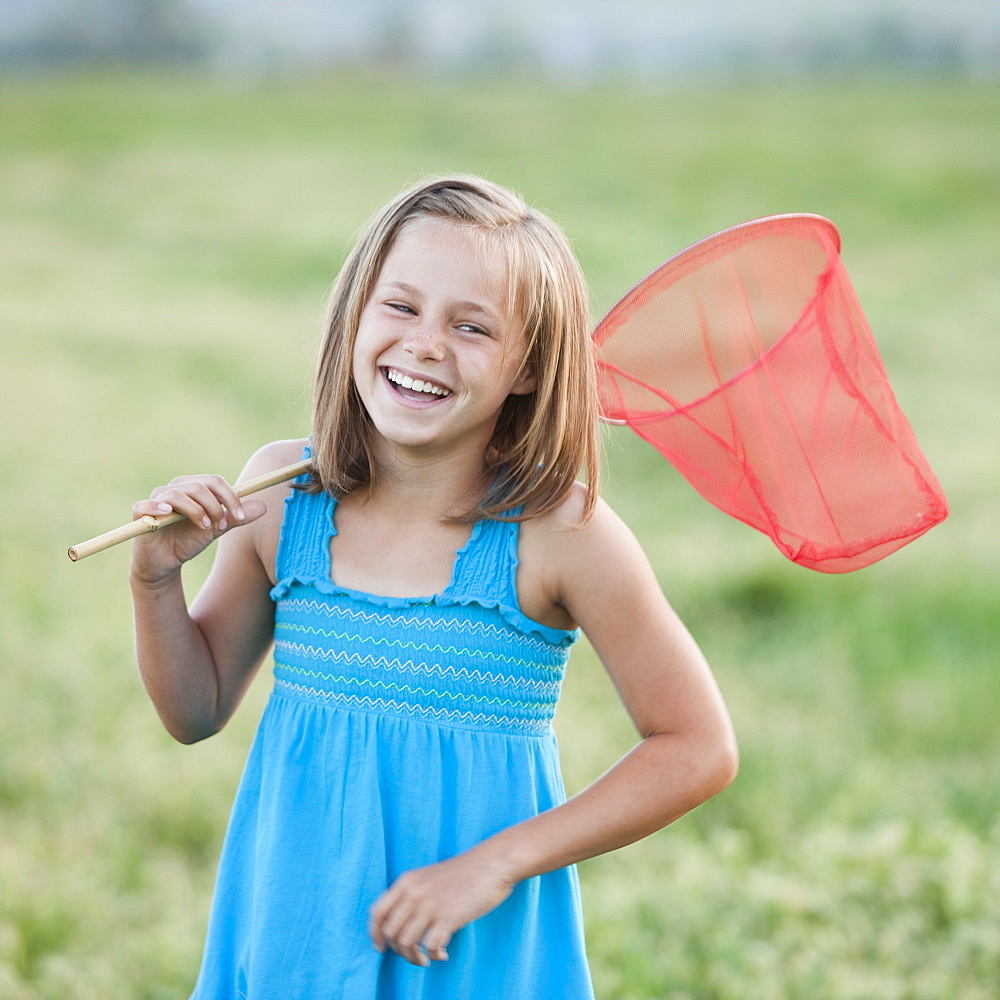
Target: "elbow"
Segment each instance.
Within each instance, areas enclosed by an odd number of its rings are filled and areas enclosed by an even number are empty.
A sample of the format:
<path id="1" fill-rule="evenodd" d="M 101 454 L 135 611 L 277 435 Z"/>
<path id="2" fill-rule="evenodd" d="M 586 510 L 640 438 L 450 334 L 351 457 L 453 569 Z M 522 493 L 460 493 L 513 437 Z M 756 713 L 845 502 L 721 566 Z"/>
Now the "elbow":
<path id="1" fill-rule="evenodd" d="M 731 725 L 725 725 L 714 733 L 705 733 L 690 744 L 687 759 L 689 763 L 692 787 L 698 804 L 705 802 L 725 790 L 737 778 L 740 762 L 738 745 Z"/>
<path id="2" fill-rule="evenodd" d="M 722 791 L 734 782 L 738 774 L 740 762 L 738 746 L 734 735 L 730 734 L 716 750 L 714 766 L 712 774 L 714 788 L 713 795 Z"/>
<path id="3" fill-rule="evenodd" d="M 674 740 L 663 744 L 663 753 L 675 762 L 675 767 L 663 766 L 662 773 L 669 778 L 661 787 L 663 796 L 661 802 L 662 808 L 652 829 L 660 829 L 705 803 L 725 790 L 736 779 L 739 768 L 738 744 L 730 731 L 718 737 L 694 740 L 679 748 Z"/>
<path id="4" fill-rule="evenodd" d="M 190 746 L 202 741 L 215 734 L 218 730 L 204 731 L 195 731 L 167 729 L 171 736 L 180 744 Z"/>
<path id="5" fill-rule="evenodd" d="M 727 725 L 703 750 L 701 757 L 703 784 L 706 799 L 715 796 L 732 784 L 738 774 L 740 761 L 738 745 L 732 727 Z"/>
<path id="6" fill-rule="evenodd" d="M 171 737 L 179 743 L 185 745 L 192 745 L 214 736 L 224 728 L 232 714 L 232 710 L 227 711 L 226 707 L 208 699 L 194 700 L 181 700 L 155 697 L 151 695 L 151 699 L 161 723 Z"/>
<path id="7" fill-rule="evenodd" d="M 213 736 L 223 728 L 224 723 L 216 723 L 205 720 L 189 720 L 165 718 L 161 716 L 161 721 L 171 737 L 179 743 L 185 745 L 192 745 Z"/>
<path id="8" fill-rule="evenodd" d="M 676 737 L 658 733 L 652 737 L 658 746 L 657 753 L 663 755 L 653 769 L 665 780 L 658 786 L 662 796 L 663 810 L 654 829 L 659 829 L 706 802 L 725 790 L 736 779 L 739 768 L 739 754 L 736 739 L 731 729 L 727 727 L 721 733 L 680 740 Z"/>

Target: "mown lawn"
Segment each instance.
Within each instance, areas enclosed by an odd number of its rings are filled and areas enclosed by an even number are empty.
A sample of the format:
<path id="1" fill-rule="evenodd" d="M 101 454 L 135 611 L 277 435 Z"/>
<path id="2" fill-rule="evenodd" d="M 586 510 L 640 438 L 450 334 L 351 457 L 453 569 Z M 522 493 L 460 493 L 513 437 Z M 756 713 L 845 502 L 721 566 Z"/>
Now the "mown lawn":
<path id="1" fill-rule="evenodd" d="M 996 515 L 1000 293 L 995 216 L 1000 188 L 1000 95 L 988 85 L 896 80 L 676 83 L 656 91 L 609 85 L 571 91 L 536 81 L 344 76 L 239 86 L 206 78 L 111 74 L 0 85 L 0 511 L 0 671 L 0 997 L 16 1000 L 180 1000 L 197 970 L 214 869 L 230 801 L 269 681 L 262 675 L 237 718 L 219 738 L 186 749 L 161 730 L 132 667 L 125 547 L 71 565 L 65 547 L 127 519 L 132 500 L 181 470 L 235 472 L 262 441 L 306 433 L 312 360 L 327 290 L 353 233 L 382 201 L 420 174 L 448 170 L 478 171 L 519 190 L 565 225 L 592 283 L 595 318 L 658 262 L 709 232 L 757 216 L 795 210 L 827 214 L 841 229 L 845 260 L 874 330 L 897 395 L 951 500 L 952 517 L 913 545 L 859 574 L 825 577 L 788 564 L 764 538 L 709 507 L 651 449 L 622 432 L 609 433 L 606 494 L 644 542 L 668 594 L 707 652 L 733 713 L 744 757 L 739 781 L 715 801 L 640 845 L 581 866 L 590 951 L 600 1000 L 990 1000 L 1000 981 L 998 558 Z M 607 767 L 634 737 L 598 662 L 584 645 L 574 656 L 558 721 L 568 787 L 576 790 Z"/>

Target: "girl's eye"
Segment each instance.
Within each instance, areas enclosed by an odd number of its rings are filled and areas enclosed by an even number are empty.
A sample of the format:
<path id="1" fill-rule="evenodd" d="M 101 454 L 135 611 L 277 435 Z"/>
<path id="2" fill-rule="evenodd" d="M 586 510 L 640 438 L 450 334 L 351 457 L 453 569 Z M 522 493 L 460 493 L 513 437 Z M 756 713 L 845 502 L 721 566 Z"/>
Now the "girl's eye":
<path id="1" fill-rule="evenodd" d="M 386 305 L 393 310 L 409 314 L 415 314 L 415 310 L 410 306 L 401 302 L 387 302 Z"/>
<path id="2" fill-rule="evenodd" d="M 459 329 L 464 331 L 486 336 L 489 336 L 489 331 L 478 325 L 470 323 L 464 323 L 459 325 Z"/>

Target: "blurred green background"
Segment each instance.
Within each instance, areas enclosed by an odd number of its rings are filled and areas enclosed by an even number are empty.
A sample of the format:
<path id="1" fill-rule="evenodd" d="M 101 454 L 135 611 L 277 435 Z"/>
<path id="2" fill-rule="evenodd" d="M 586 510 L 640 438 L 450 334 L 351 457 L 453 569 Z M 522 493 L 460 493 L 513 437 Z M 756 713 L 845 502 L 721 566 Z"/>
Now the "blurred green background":
<path id="1" fill-rule="evenodd" d="M 874 331 L 897 396 L 952 503 L 950 520 L 882 563 L 850 576 L 820 576 L 787 563 L 765 538 L 708 506 L 655 452 L 624 431 L 608 432 L 607 495 L 646 546 L 666 592 L 709 656 L 735 719 L 744 760 L 738 781 L 720 797 L 646 842 L 581 866 L 589 950 L 600 1000 L 995 1000 L 1000 979 L 1000 825 L 998 821 L 998 461 L 1000 94 L 988 81 L 925 76 L 764 77 L 566 86 L 531 75 L 448 79 L 406 71 L 348 71 L 253 82 L 147 69 L 8 78 L 0 86 L 0 510 L 0 997 L 12 1000 L 173 1000 L 187 996 L 197 970 L 214 871 L 232 794 L 270 681 L 265 670 L 232 725 L 207 743 L 181 748 L 162 731 L 132 666 L 126 546 L 71 565 L 66 546 L 127 520 L 132 501 L 180 471 L 236 472 L 262 441 L 307 433 L 311 373 L 326 293 L 354 233 L 379 204 L 425 172 L 471 170 L 513 187 L 556 218 L 572 237 L 592 286 L 595 320 L 640 276 L 697 238 L 752 217 L 795 210 L 825 214 L 841 228 L 844 259 Z M 569 790 L 591 781 L 631 744 L 633 733 L 595 656 L 582 644 L 574 654 L 557 722 Z M 191 566 L 192 591 L 207 566 Z"/>

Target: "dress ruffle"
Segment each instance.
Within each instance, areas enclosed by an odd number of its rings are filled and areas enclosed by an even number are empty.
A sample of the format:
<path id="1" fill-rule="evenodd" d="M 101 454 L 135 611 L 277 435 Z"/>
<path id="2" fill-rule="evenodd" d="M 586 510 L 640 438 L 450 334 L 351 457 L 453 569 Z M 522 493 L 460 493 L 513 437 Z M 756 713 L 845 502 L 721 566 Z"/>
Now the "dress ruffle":
<path id="1" fill-rule="evenodd" d="M 490 601 L 478 596 L 455 596 L 439 594 L 423 598 L 402 598 L 376 595 L 340 586 L 330 580 L 312 575 L 300 575 L 294 574 L 279 581 L 271 590 L 271 597 L 276 602 L 288 595 L 292 587 L 297 584 L 308 586 L 325 595 L 343 595 L 353 600 L 383 608 L 401 608 L 434 605 L 439 607 L 474 606 L 497 611 L 508 624 L 527 635 L 534 636 L 554 645 L 569 647 L 573 645 L 579 636 L 579 630 L 561 630 L 534 621 L 517 609 L 496 600 Z"/>
<path id="2" fill-rule="evenodd" d="M 337 531 L 335 524 L 336 499 L 328 494 L 310 494 L 294 488 L 285 501 L 285 518 L 299 530 L 282 532 L 277 558 L 278 581 L 271 591 L 272 600 L 277 601 L 287 596 L 294 583 L 310 586 L 325 595 L 343 595 L 353 600 L 384 608 L 402 608 L 420 605 L 447 607 L 475 605 L 497 611 L 509 625 L 527 635 L 533 635 L 551 644 L 569 648 L 579 639 L 579 630 L 565 630 L 551 627 L 530 618 L 518 607 L 515 583 L 520 523 L 515 521 L 480 521 L 475 524 L 469 539 L 456 553 L 451 582 L 441 593 L 418 597 L 394 597 L 378 595 L 341 586 L 334 582 L 330 561 L 330 544 Z M 304 475 L 295 482 L 301 486 L 309 479 Z M 302 458 L 311 457 L 308 444 Z M 483 540 L 483 534 L 496 534 L 494 538 Z M 516 515 L 519 509 L 509 512 Z"/>

